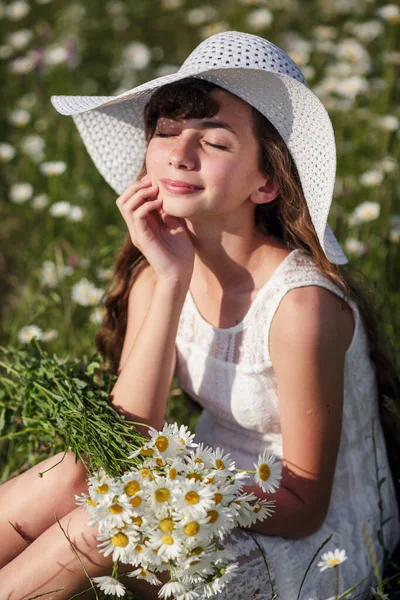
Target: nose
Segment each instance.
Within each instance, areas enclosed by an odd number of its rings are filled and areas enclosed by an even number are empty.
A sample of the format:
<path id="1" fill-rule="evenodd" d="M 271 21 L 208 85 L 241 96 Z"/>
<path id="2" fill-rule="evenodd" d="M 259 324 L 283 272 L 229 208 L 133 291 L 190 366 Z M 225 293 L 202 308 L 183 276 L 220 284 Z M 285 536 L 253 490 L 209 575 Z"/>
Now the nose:
<path id="1" fill-rule="evenodd" d="M 180 136 L 174 144 L 169 156 L 169 163 L 177 169 L 192 170 L 195 168 L 197 162 L 197 158 L 194 146 L 194 141 L 183 139 L 183 136 Z"/>

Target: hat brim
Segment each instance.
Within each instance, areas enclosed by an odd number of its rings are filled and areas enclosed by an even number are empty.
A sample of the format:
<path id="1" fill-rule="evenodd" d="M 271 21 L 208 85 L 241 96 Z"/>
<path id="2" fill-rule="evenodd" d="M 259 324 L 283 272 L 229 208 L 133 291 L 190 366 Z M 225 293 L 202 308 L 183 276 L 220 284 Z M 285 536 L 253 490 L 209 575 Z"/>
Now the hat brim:
<path id="1" fill-rule="evenodd" d="M 342 265 L 348 261 L 327 222 L 333 192 L 336 173 L 336 149 L 333 129 L 328 113 L 320 100 L 307 86 L 287 75 L 262 69 L 219 67 L 219 68 L 187 72 L 181 71 L 154 79 L 116 96 L 51 96 L 51 103 L 60 114 L 72 116 L 89 153 L 97 168 L 112 188 L 120 195 L 132 181 L 136 179 L 143 164 L 146 150 L 143 115 L 144 106 L 155 91 L 166 84 L 176 82 L 188 77 L 195 77 L 210 81 L 234 94 L 253 106 L 269 119 L 279 132 L 289 149 L 297 168 L 314 227 L 322 247 L 331 262 Z"/>

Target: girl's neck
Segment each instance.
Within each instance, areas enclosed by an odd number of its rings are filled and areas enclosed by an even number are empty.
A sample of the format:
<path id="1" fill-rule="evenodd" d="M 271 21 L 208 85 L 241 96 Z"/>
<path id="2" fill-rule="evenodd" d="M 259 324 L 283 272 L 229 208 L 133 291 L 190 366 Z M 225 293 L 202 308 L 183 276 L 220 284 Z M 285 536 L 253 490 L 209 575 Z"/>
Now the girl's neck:
<path id="1" fill-rule="evenodd" d="M 215 229 L 209 226 L 205 228 L 193 226 L 193 224 L 188 224 L 194 246 L 196 251 L 192 281 L 202 282 L 202 287 L 212 290 L 223 290 L 237 293 L 257 288 L 262 285 L 272 264 L 273 269 L 278 252 L 286 249 L 284 244 L 272 236 L 266 235 L 253 226 L 247 233 L 241 227 L 239 231 Z"/>

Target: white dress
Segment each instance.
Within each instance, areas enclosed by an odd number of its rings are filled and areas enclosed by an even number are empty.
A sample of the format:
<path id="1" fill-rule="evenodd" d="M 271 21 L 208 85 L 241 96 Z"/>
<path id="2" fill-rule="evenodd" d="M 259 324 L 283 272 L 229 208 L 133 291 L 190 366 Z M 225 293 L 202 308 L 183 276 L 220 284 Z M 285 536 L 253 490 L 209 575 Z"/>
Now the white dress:
<path id="1" fill-rule="evenodd" d="M 268 342 L 270 325 L 281 300 L 288 291 L 297 287 L 318 285 L 342 297 L 342 291 L 322 274 L 306 251 L 295 249 L 287 256 L 260 290 L 242 321 L 231 328 L 215 328 L 202 318 L 189 291 L 184 304 L 176 338 L 177 358 L 177 378 L 180 386 L 203 407 L 196 429 L 196 439 L 214 448 L 218 446 L 231 455 L 238 468 L 253 469 L 259 453 L 267 449 L 282 458 L 282 440 L 276 378 L 269 354 Z M 307 567 L 321 543 L 332 533 L 332 539 L 319 555 L 306 579 L 302 589 L 300 600 L 325 600 L 334 596 L 333 568 L 320 573 L 317 563 L 322 553 L 337 548 L 346 550 L 348 558 L 339 568 L 340 593 L 363 578 L 368 578 L 356 592 L 367 591 L 374 582 L 369 555 L 361 527 L 365 527 L 380 562 L 383 555 L 376 533 L 379 528 L 378 495 L 371 434 L 374 420 L 379 476 L 386 478 L 381 488 L 383 503 L 383 518 L 393 517 L 383 526 L 384 544 L 391 553 L 399 539 L 398 510 L 379 417 L 375 371 L 369 357 L 366 334 L 357 306 L 350 300 L 355 322 L 354 336 L 346 354 L 345 366 L 343 422 L 339 452 L 328 513 L 323 525 L 316 533 L 298 540 L 255 534 L 265 554 L 279 600 L 296 600 L 300 585 Z M 218 600 L 266 600 L 271 598 L 271 589 L 263 559 L 256 545 L 245 529 L 237 528 L 229 541 L 241 555 L 239 575 L 227 590 L 217 596 Z"/>

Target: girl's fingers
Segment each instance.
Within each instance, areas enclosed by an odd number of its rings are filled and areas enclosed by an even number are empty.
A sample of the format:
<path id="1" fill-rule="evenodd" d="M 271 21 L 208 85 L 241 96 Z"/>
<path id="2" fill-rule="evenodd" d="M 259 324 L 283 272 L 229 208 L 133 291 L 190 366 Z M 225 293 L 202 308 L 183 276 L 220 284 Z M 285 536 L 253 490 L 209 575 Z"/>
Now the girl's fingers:
<path id="1" fill-rule="evenodd" d="M 117 198 L 116 203 L 119 206 L 124 204 L 128 200 L 132 197 L 132 195 L 139 191 L 140 189 L 147 188 L 151 186 L 151 182 L 149 178 L 147 179 L 139 180 L 135 181 L 127 187 L 121 195 Z"/>
<path id="2" fill-rule="evenodd" d="M 124 202 L 122 204 L 118 204 L 118 207 L 122 213 L 128 213 L 135 210 L 158 192 L 158 186 L 150 186 L 139 190 Z"/>
<path id="3" fill-rule="evenodd" d="M 160 207 L 162 201 L 163 200 L 159 197 L 154 200 L 150 200 L 146 202 L 138 208 L 135 210 L 134 215 L 133 214 L 135 220 L 142 220 L 147 217 L 149 213 L 156 209 Z"/>

